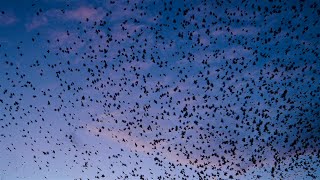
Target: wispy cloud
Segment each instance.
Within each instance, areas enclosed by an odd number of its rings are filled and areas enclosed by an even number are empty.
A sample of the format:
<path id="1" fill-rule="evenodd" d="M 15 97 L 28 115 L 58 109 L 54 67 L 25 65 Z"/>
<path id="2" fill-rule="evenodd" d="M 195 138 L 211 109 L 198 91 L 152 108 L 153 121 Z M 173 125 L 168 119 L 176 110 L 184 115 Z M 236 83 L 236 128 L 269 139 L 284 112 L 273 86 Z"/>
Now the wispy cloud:
<path id="1" fill-rule="evenodd" d="M 207 159 L 203 159 L 191 156 L 188 158 L 182 155 L 178 155 L 176 151 L 170 152 L 166 150 L 171 144 L 167 141 L 159 141 L 156 145 L 152 145 L 152 140 L 143 139 L 132 134 L 128 134 L 128 132 L 116 130 L 106 129 L 100 132 L 98 127 L 88 125 L 87 128 L 91 134 L 99 134 L 99 136 L 107 140 L 111 140 L 116 142 L 122 145 L 131 151 L 146 154 L 152 154 L 155 152 L 159 152 L 162 157 L 166 160 L 172 163 L 175 163 L 183 165 L 187 165 L 197 167 L 197 166 L 205 164 L 218 165 L 218 161 L 214 158 Z"/>
<path id="2" fill-rule="evenodd" d="M 6 26 L 10 25 L 15 24 L 18 20 L 14 14 L 10 13 L 6 13 L 4 14 L 0 14 L 0 26 Z"/>
<path id="3" fill-rule="evenodd" d="M 91 20 L 97 21 L 102 19 L 104 15 L 104 13 L 102 13 L 102 9 L 100 8 L 95 8 L 84 6 L 78 8 L 77 9 L 66 11 L 66 19 L 72 20 L 76 20 L 83 21 L 87 19 L 87 18 Z"/>
<path id="4" fill-rule="evenodd" d="M 46 16 L 36 16 L 38 17 L 34 17 L 31 22 L 26 24 L 25 26 L 28 31 L 30 31 L 39 27 L 47 24 L 48 22 L 48 20 Z"/>
<path id="5" fill-rule="evenodd" d="M 27 30 L 30 31 L 37 28 L 47 24 L 58 20 L 61 21 L 71 21 L 73 20 L 84 21 L 88 19 L 91 21 L 98 21 L 102 19 L 104 15 L 103 10 L 100 8 L 94 8 L 86 6 L 82 6 L 80 7 L 72 10 L 68 10 L 64 12 L 60 10 L 56 9 L 51 9 L 47 11 L 40 16 L 36 16 L 32 18 L 31 22 L 30 22 L 25 25 Z M 12 23 L 16 21 L 11 16 L 11 19 L 6 18 L 6 24 Z M 2 20 L 0 16 L 0 18 L 0 23 Z"/>

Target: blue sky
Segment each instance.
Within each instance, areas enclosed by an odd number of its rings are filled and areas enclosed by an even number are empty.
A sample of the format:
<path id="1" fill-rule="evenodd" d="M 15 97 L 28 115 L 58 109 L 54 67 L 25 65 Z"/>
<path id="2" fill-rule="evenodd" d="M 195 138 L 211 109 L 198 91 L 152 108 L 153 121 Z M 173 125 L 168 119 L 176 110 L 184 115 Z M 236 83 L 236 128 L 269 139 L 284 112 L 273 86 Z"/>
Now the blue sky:
<path id="1" fill-rule="evenodd" d="M 0 129 L 0 179 L 214 179 L 316 179 L 320 176 L 319 165 L 319 76 L 319 6 L 316 1 L 294 2 L 262 2 L 246 1 L 240 2 L 216 1 L 95 1 L 30 0 L 26 1 L 1 1 L 0 16 Z"/>

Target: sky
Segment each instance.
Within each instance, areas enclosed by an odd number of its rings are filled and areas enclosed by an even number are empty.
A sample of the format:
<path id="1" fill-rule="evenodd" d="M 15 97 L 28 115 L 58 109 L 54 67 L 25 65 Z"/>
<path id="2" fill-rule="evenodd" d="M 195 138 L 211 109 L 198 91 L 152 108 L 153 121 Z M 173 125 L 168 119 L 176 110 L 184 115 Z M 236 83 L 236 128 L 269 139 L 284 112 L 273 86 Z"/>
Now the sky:
<path id="1" fill-rule="evenodd" d="M 135 0 L 131 1 L 65 0 L 0 0 L 0 179 L 7 180 L 23 179 L 28 180 L 42 179 L 57 180 L 82 179 L 260 179 L 320 179 L 320 106 L 319 16 L 320 12 L 319 1 L 198 1 L 167 1 Z"/>

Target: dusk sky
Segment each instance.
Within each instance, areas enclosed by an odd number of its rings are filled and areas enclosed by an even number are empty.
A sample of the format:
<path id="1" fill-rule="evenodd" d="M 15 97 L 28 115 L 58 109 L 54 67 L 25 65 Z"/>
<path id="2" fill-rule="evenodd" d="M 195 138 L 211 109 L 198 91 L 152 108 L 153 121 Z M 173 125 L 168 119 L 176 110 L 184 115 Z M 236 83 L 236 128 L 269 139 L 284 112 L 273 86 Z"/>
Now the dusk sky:
<path id="1" fill-rule="evenodd" d="M 320 179 L 320 173 L 320 29 L 320 10 L 319 1 L 226 1 L 184 1 L 178 0 L 166 1 L 136 0 L 132 1 L 64 0 L 0 0 L 0 180 L 18 180 L 129 179 L 184 179 L 188 180 L 207 179 Z"/>

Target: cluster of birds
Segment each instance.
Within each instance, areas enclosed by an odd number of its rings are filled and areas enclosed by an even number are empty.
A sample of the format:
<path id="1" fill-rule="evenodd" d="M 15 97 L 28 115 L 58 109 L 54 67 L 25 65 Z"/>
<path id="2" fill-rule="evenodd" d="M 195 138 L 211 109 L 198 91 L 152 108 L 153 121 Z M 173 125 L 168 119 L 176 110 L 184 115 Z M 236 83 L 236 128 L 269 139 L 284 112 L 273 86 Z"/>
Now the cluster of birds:
<path id="1" fill-rule="evenodd" d="M 33 35 L 16 43 L 15 47 L 2 43 L 0 47 L 1 59 L 0 109 L 1 177 L 8 177 L 15 171 L 21 173 L 13 176 L 19 179 L 34 177 L 40 174 L 47 180 L 64 173 L 70 178 L 109 179 L 256 179 L 264 178 L 281 179 L 299 178 L 319 179 L 320 133 L 320 100 L 319 21 L 320 9 L 318 3 L 301 1 L 294 4 L 284 1 L 255 2 L 251 1 L 172 1 L 109 1 L 104 8 L 90 8 L 104 15 L 100 17 L 86 17 L 82 20 L 72 20 L 72 24 L 61 20 L 54 25 L 61 28 L 59 33 L 46 34 L 46 27 L 27 32 Z M 36 9 L 33 16 L 46 16 L 49 9 L 32 4 L 32 8 Z M 74 8 L 71 3 L 56 13 L 63 17 Z M 23 171 L 29 167 L 36 167 L 28 171 Z"/>

